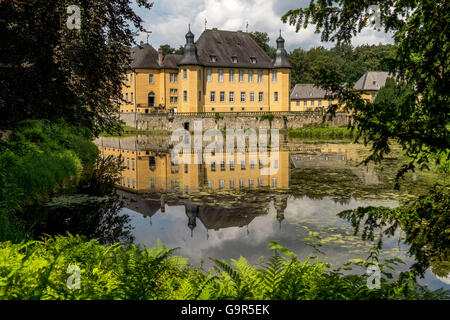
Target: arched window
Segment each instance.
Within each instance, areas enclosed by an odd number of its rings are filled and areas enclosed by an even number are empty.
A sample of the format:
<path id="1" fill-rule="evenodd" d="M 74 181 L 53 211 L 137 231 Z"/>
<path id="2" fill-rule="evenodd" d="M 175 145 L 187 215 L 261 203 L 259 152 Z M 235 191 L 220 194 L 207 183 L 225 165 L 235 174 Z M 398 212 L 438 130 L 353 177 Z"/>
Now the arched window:
<path id="1" fill-rule="evenodd" d="M 155 105 L 155 95 L 153 91 L 149 93 L 148 96 L 148 106 L 150 107 L 154 107 Z"/>

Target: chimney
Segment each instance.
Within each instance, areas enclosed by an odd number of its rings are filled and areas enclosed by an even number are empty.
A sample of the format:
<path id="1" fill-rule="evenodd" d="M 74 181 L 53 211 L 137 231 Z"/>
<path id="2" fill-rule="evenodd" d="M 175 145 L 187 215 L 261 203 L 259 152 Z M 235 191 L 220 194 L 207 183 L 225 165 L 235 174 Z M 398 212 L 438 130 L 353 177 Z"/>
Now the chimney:
<path id="1" fill-rule="evenodd" d="M 162 48 L 159 48 L 158 53 L 158 61 L 160 66 L 162 66 L 163 60 L 163 52 Z"/>
<path id="2" fill-rule="evenodd" d="M 218 31 L 218 29 L 219 28 L 215 27 L 211 29 L 214 31 Z"/>
<path id="3" fill-rule="evenodd" d="M 140 41 L 140 47 L 143 47 L 144 42 L 142 41 Z"/>

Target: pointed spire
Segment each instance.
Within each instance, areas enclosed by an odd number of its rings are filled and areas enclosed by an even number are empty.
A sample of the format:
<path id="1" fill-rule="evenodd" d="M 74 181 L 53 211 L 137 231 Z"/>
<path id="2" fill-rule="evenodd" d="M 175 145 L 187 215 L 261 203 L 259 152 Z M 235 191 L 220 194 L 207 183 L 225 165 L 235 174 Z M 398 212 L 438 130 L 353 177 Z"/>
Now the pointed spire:
<path id="1" fill-rule="evenodd" d="M 275 54 L 274 65 L 275 68 L 291 68 L 291 66 L 288 60 L 288 56 L 286 51 L 284 47 L 285 43 L 285 41 L 281 33 L 281 28 L 280 30 L 280 34 L 277 40 L 276 39 L 277 45 L 277 49 Z"/>
<path id="2" fill-rule="evenodd" d="M 183 56 L 178 65 L 200 65 L 197 53 L 197 49 L 194 40 L 195 37 L 190 28 L 190 23 L 188 27 L 188 32 L 186 35 L 186 43 L 184 52 Z"/>

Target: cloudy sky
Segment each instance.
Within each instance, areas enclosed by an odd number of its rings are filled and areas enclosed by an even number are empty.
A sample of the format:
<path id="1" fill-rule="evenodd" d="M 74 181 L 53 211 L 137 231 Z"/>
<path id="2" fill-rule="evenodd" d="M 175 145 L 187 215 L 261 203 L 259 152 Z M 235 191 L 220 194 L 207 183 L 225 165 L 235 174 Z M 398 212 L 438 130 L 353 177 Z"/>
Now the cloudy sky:
<path id="1" fill-rule="evenodd" d="M 145 28 L 152 31 L 149 42 L 156 48 L 165 43 L 177 48 L 185 43 L 185 36 L 189 24 L 197 39 L 205 27 L 205 18 L 207 22 L 207 29 L 215 27 L 224 30 L 236 31 L 241 30 L 245 31 L 247 22 L 249 26 L 249 32 L 256 31 L 267 32 L 270 37 L 271 46 L 275 46 L 275 40 L 278 36 L 280 28 L 286 41 L 286 47 L 288 51 L 300 47 L 306 49 L 321 45 L 325 47 L 333 46 L 333 43 L 320 43 L 320 35 L 314 33 L 314 28 L 303 29 L 296 33 L 294 27 L 282 23 L 281 16 L 290 9 L 304 7 L 309 4 L 309 0 L 154 0 L 154 6 L 152 10 L 135 9 L 137 13 L 144 19 Z M 367 29 L 354 39 L 353 45 L 387 43 L 392 43 L 391 36 L 371 29 Z M 140 41 L 146 41 L 146 35 L 142 34 L 136 39 Z"/>

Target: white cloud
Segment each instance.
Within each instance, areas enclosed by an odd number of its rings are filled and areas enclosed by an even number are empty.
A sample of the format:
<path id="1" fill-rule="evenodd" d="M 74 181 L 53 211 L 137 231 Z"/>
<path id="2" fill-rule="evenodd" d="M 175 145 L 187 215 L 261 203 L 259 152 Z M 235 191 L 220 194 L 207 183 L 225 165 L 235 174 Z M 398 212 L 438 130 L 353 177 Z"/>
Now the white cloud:
<path id="1" fill-rule="evenodd" d="M 153 31 L 149 42 L 156 48 L 167 43 L 176 48 L 185 43 L 185 36 L 189 24 L 197 39 L 204 29 L 204 22 L 207 18 L 207 28 L 216 27 L 220 29 L 233 31 L 245 30 L 248 21 L 250 31 L 260 31 L 269 33 L 271 45 L 276 46 L 275 41 L 281 28 L 283 36 L 286 40 L 286 46 L 289 51 L 298 48 L 308 49 L 314 46 L 332 47 L 334 43 L 321 43 L 319 34 L 315 34 L 313 25 L 306 30 L 302 29 L 296 34 L 295 27 L 282 23 L 281 16 L 290 9 L 306 6 L 310 0 L 290 0 L 284 1 L 270 0 L 155 0 L 153 9 L 149 11 L 138 10 L 145 23 L 145 27 Z M 356 36 L 353 45 L 387 43 L 393 43 L 390 35 L 366 28 L 360 35 Z M 146 34 L 139 36 L 137 40 L 146 40 Z"/>

